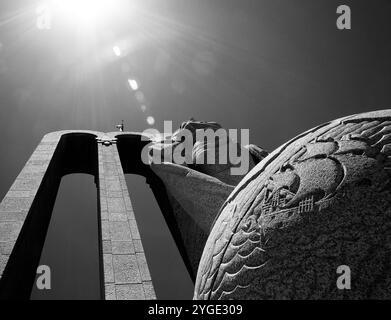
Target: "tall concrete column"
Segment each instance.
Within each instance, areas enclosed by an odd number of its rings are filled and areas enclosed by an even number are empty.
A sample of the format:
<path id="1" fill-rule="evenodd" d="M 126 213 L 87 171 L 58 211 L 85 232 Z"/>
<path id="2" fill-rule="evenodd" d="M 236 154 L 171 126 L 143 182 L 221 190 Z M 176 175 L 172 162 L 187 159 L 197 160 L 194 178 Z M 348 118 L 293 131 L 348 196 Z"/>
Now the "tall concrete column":
<path id="1" fill-rule="evenodd" d="M 106 299 L 126 300 L 131 299 L 156 299 L 155 294 L 145 256 L 139 232 L 135 218 L 128 191 L 115 140 L 105 139 L 98 139 L 99 177 L 99 187 L 100 217 L 102 240 L 104 283 Z"/>
<path id="2" fill-rule="evenodd" d="M 53 132 L 45 135 L 0 204 L 0 299 L 29 299 L 35 277 L 61 178 L 66 174 L 83 173 L 95 175 L 99 196 L 100 238 L 101 254 L 102 298 L 111 299 L 156 299 L 155 294 L 128 192 L 115 140 L 102 132 L 75 130 Z M 137 152 L 132 152 L 128 157 L 137 157 Z M 126 158 L 125 162 L 133 160 Z"/>
<path id="3" fill-rule="evenodd" d="M 0 204 L 0 298 L 28 298 L 35 275 L 34 265 L 38 263 L 46 232 L 59 183 L 58 177 L 52 173 L 57 169 L 50 165 L 61 136 L 57 135 L 46 135 L 29 159 Z"/>

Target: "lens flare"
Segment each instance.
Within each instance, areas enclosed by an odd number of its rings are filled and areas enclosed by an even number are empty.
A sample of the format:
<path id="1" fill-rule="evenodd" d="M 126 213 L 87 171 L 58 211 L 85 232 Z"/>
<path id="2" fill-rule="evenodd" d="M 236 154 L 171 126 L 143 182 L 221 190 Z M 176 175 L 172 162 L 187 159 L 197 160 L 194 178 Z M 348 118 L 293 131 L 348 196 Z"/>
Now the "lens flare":
<path id="1" fill-rule="evenodd" d="M 150 116 L 148 116 L 147 119 L 146 118 L 148 124 L 152 126 L 153 125 L 155 124 L 155 121 L 154 117 Z"/>
<path id="2" fill-rule="evenodd" d="M 128 83 L 131 89 L 134 91 L 138 90 L 139 88 L 138 82 L 134 79 L 128 79 Z"/>
<path id="3" fill-rule="evenodd" d="M 114 54 L 118 57 L 121 56 L 121 50 L 118 46 L 114 46 L 113 49 Z"/>

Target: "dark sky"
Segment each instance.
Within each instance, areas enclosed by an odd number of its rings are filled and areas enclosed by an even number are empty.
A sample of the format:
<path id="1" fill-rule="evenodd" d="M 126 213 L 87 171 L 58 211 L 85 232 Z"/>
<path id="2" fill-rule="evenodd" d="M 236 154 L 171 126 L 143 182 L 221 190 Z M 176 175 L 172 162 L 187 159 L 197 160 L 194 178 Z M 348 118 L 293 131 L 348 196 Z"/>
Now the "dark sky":
<path id="1" fill-rule="evenodd" d="M 162 130 L 164 120 L 172 120 L 176 126 L 188 118 L 217 121 L 227 128 L 249 128 L 251 142 L 270 150 L 303 131 L 323 122 L 345 115 L 391 107 L 391 1 L 275 0 L 118 0 L 119 11 L 115 14 L 108 12 L 105 20 L 92 30 L 59 15 L 53 17 L 51 30 L 37 30 L 36 25 L 36 6 L 42 2 L 27 0 L 1 0 L 0 5 L 0 137 L 0 199 L 4 195 L 45 132 L 67 129 L 87 129 L 112 132 L 115 124 L 124 118 L 127 131 L 141 131 L 149 127 L 145 119 L 150 116 L 154 117 L 156 128 Z M 152 277 L 160 279 L 159 260 L 164 260 L 163 249 L 173 262 L 170 270 L 166 269 L 166 278 L 181 284 L 180 289 L 167 286 L 168 280 L 157 280 L 159 298 L 191 298 L 191 288 L 159 212 L 149 200 L 151 195 L 147 188 L 141 189 L 142 179 L 128 177 L 129 189 L 135 189 L 133 200 L 141 232 L 145 234 Z M 55 212 L 71 212 L 76 217 L 83 208 L 94 212 L 96 208 L 88 204 L 87 197 L 94 203 L 96 198 L 92 177 L 64 178 Z M 341 4 L 350 5 L 352 12 L 352 30 L 339 31 L 336 27 L 336 7 Z M 67 200 L 78 195 L 71 190 L 76 181 L 87 190 L 83 206 Z M 128 78 L 137 80 L 140 88 L 137 94 L 129 89 Z M 113 46 L 121 48 L 121 57 L 114 56 Z M 94 239 L 90 239 L 89 256 L 93 256 Z M 68 261 L 79 256 L 71 248 Z M 90 262 L 83 259 L 82 263 L 85 271 Z M 129 8 L 125 3 L 133 3 L 135 8 Z M 91 299 L 95 292 L 91 283 Z M 90 222 L 95 215 L 88 215 Z"/>

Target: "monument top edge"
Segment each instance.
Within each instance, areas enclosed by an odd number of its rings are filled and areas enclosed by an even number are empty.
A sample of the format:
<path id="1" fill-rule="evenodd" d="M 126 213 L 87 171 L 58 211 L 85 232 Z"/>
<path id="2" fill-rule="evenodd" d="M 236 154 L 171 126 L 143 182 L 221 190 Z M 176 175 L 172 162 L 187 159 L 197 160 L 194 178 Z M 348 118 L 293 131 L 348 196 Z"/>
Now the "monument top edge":
<path id="1" fill-rule="evenodd" d="M 89 130 L 62 130 L 50 132 L 44 135 L 42 141 L 55 141 L 59 140 L 62 136 L 66 135 L 77 134 L 85 134 L 95 136 L 97 140 L 116 140 L 120 136 L 131 136 L 143 138 L 147 140 L 151 140 L 151 135 L 140 132 L 125 131 L 123 132 L 116 131 L 112 132 L 104 132 Z"/>

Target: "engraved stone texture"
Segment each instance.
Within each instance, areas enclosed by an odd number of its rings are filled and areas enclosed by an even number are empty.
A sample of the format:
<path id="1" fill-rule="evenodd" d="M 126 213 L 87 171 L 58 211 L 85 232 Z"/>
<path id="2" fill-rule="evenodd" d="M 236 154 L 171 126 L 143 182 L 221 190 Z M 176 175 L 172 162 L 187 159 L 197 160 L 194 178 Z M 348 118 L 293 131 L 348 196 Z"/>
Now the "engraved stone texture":
<path id="1" fill-rule="evenodd" d="M 391 109 L 347 117 L 324 124 L 302 134 L 280 147 L 259 163 L 239 184 L 225 202 L 207 241 L 198 270 L 194 299 L 391 299 L 391 274 L 389 270 L 391 259 L 391 160 L 387 151 L 391 142 Z M 339 290 L 336 284 L 338 276 L 336 272 L 340 264 L 350 267 L 352 277 L 351 290 Z"/>

